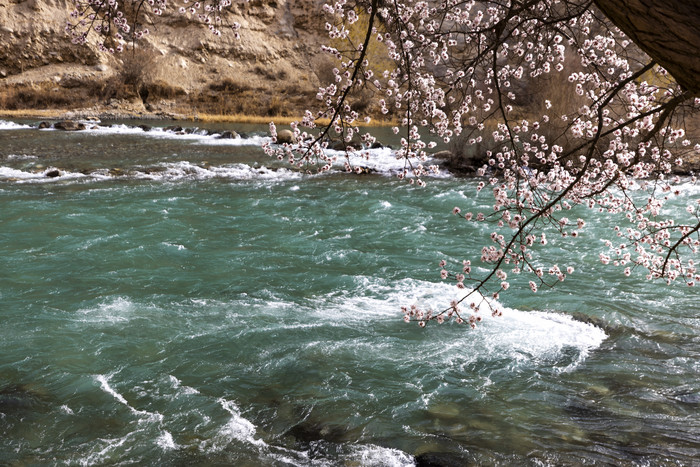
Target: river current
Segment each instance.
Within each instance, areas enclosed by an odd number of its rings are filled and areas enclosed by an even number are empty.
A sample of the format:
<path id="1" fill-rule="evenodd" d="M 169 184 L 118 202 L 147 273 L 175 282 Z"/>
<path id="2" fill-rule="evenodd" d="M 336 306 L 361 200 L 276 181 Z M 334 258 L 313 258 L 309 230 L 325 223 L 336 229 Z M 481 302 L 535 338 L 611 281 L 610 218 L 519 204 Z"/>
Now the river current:
<path id="1" fill-rule="evenodd" d="M 376 171 L 359 177 L 336 170 L 324 175 L 303 175 L 266 156 L 259 147 L 268 137 L 264 127 L 227 124 L 245 137 L 223 139 L 201 132 L 182 134 L 157 128 L 146 131 L 129 122 L 77 132 L 36 129 L 34 121 L 0 122 L 0 465 L 102 465 L 106 464 L 287 466 L 536 465 L 700 465 L 700 290 L 681 284 L 665 287 L 600 263 L 601 238 L 612 238 L 613 220 L 580 210 L 573 214 L 590 219 L 580 238 L 551 239 L 542 258 L 575 267 L 576 272 L 556 287 L 533 292 L 518 282 L 499 298 L 503 317 L 485 317 L 475 330 L 454 324 L 419 326 L 402 322 L 401 305 L 445 305 L 461 291 L 440 279 L 439 261 L 475 257 L 489 232 L 450 214 L 454 205 L 470 211 L 489 210 L 489 198 L 476 194 L 477 179 L 456 178 L 443 171 L 422 189 L 392 176 L 402 167 L 389 148 L 376 149 L 364 165 Z M 688 199 L 698 197 L 700 186 L 688 182 L 665 209 L 682 212 Z"/>

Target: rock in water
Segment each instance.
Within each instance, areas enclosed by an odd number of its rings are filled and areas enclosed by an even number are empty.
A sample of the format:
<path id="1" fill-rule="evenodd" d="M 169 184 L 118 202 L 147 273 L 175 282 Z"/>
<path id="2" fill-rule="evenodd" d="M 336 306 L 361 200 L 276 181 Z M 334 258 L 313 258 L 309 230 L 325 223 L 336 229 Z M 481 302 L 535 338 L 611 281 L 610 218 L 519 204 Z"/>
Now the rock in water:
<path id="1" fill-rule="evenodd" d="M 285 129 L 278 131 L 276 142 L 280 144 L 292 144 L 297 142 L 295 137 L 292 131 Z"/>
<path id="2" fill-rule="evenodd" d="M 238 134 L 234 131 L 223 131 L 218 137 L 218 139 L 234 139 L 238 137 Z"/>
<path id="3" fill-rule="evenodd" d="M 86 126 L 82 123 L 68 120 L 61 121 L 57 122 L 52 126 L 56 129 L 66 131 L 74 131 L 85 130 Z"/>
<path id="4" fill-rule="evenodd" d="M 422 454 L 415 457 L 416 466 L 419 467 L 466 467 L 464 466 L 474 465 L 457 454 L 446 452 L 431 452 Z"/>

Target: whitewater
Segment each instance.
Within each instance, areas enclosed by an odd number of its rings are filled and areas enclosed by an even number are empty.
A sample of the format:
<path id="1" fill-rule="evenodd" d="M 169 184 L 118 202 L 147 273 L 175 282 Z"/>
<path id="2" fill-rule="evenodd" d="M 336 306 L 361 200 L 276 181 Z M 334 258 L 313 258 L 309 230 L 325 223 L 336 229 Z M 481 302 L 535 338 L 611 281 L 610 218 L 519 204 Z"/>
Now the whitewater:
<path id="1" fill-rule="evenodd" d="M 557 287 L 533 293 L 515 278 L 510 290 L 493 303 L 504 315 L 494 318 L 486 309 L 477 329 L 451 324 L 423 328 L 402 322 L 401 305 L 441 308 L 463 293 L 440 278 L 439 260 L 459 261 L 482 248 L 484 230 L 450 214 L 454 205 L 472 211 L 490 209 L 487 197 L 476 195 L 477 179 L 455 177 L 443 170 L 421 188 L 396 179 L 404 164 L 394 156 L 391 131 L 378 129 L 384 146 L 352 161 L 372 169 L 371 174 L 346 174 L 341 163 L 327 175 L 304 175 L 266 156 L 259 147 L 270 139 L 264 126 L 207 124 L 188 133 L 166 130 L 167 121 L 145 131 L 134 122 L 117 122 L 74 133 L 37 128 L 35 120 L 0 121 L 0 322 L 0 463 L 43 465 L 155 464 L 320 466 L 505 465 L 694 465 L 700 456 L 700 295 L 683 284 L 666 288 L 601 264 L 597 256 L 615 224 L 604 216 L 589 222 L 580 239 L 553 238 L 542 252 L 544 259 L 575 266 L 576 272 Z M 699 187 L 688 180 L 666 209 L 684 209 L 687 197 L 697 196 Z M 220 138 L 230 128 L 242 136 Z"/>

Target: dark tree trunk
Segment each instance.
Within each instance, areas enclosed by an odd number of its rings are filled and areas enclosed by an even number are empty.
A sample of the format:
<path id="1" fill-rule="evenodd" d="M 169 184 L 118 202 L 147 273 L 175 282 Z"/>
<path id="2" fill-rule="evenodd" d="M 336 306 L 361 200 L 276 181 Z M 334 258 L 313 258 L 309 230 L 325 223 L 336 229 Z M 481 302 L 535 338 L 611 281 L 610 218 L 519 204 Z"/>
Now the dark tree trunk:
<path id="1" fill-rule="evenodd" d="M 669 72 L 681 86 L 690 91 L 696 96 L 700 96 L 700 0 L 595 0 L 595 3 L 606 16 L 643 50 Z"/>

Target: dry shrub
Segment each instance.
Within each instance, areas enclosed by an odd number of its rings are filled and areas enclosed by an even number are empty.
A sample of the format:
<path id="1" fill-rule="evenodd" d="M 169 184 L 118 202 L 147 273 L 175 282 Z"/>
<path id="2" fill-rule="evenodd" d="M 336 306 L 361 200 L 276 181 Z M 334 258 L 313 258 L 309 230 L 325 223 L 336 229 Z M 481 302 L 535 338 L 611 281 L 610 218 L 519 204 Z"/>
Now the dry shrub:
<path id="1" fill-rule="evenodd" d="M 145 83 L 140 88 L 140 93 L 143 97 L 144 93 L 148 99 L 174 99 L 186 95 L 187 93 L 182 87 L 174 86 L 162 80 L 156 80 L 156 81 Z"/>
<path id="2" fill-rule="evenodd" d="M 265 67 L 258 65 L 252 70 L 258 75 L 272 81 L 275 81 L 287 79 L 288 75 L 286 71 L 282 69 L 277 69 Z"/>
<path id="3" fill-rule="evenodd" d="M 141 49 L 132 49 L 123 53 L 120 57 L 122 61 L 118 67 L 115 75 L 104 83 L 99 96 L 104 99 L 128 99 L 136 97 L 140 97 L 144 102 L 148 96 L 150 91 L 145 87 L 148 75 L 153 68 L 155 60 L 154 52 Z"/>
<path id="4" fill-rule="evenodd" d="M 60 88 L 51 83 L 39 85 L 13 85 L 4 87 L 0 92 L 0 108 L 7 110 L 16 110 L 62 108 L 70 108 L 89 105 L 96 102 L 96 93 L 97 86 L 90 82 L 86 82 L 79 86 L 68 88 Z"/>
<path id="5" fill-rule="evenodd" d="M 218 92 L 233 93 L 238 93 L 246 91 L 250 89 L 250 87 L 247 83 L 237 80 L 231 78 L 227 78 L 220 82 L 211 83 L 209 86 L 210 90 Z"/>

